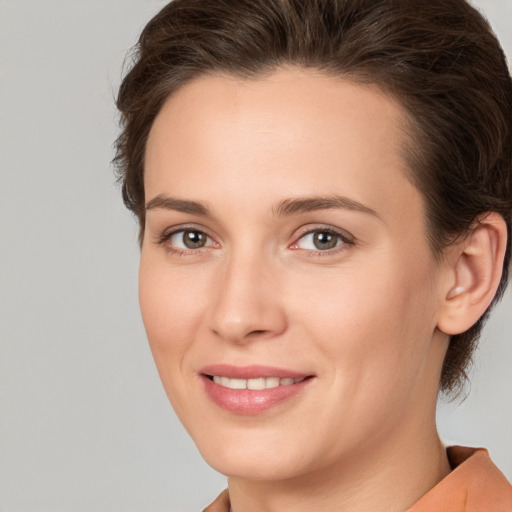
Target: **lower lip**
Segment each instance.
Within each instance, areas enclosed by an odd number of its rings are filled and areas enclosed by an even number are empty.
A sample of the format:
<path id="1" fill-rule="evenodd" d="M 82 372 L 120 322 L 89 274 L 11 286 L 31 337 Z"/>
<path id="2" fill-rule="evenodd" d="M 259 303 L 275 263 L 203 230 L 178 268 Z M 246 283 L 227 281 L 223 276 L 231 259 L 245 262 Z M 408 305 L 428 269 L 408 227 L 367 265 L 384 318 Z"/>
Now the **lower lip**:
<path id="1" fill-rule="evenodd" d="M 312 379 L 308 378 L 300 382 L 295 384 L 260 390 L 251 390 L 247 389 L 239 390 L 227 388 L 215 383 L 209 378 L 203 375 L 202 378 L 205 388 L 206 394 L 215 404 L 223 409 L 233 413 L 244 415 L 256 415 L 271 409 L 279 404 L 296 396 L 304 390 L 309 384 Z"/>

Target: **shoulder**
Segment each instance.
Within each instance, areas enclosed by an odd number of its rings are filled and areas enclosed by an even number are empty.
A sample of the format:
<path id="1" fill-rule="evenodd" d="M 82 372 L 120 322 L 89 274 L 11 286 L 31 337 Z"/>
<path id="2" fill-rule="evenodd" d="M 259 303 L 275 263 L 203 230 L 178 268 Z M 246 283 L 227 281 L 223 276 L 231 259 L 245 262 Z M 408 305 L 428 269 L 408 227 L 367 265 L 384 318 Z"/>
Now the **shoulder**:
<path id="1" fill-rule="evenodd" d="M 512 487 L 503 474 L 492 461 L 486 449 L 455 446 L 447 449 L 448 457 L 453 468 L 452 472 L 406 512 L 430 512 L 434 509 L 438 512 L 451 512 L 455 511 L 466 512 L 512 512 Z"/>
<path id="2" fill-rule="evenodd" d="M 218 496 L 216 500 L 203 510 L 203 512 L 230 512 L 230 502 L 228 490 L 226 489 Z"/>

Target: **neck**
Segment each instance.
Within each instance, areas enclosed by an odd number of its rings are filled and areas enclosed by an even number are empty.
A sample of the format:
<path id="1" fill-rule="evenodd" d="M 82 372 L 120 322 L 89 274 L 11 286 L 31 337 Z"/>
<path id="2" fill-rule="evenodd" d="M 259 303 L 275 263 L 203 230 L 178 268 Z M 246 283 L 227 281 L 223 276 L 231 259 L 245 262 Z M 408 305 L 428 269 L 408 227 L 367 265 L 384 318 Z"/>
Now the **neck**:
<path id="1" fill-rule="evenodd" d="M 294 478 L 278 481 L 251 481 L 234 478 L 228 480 L 233 512 L 259 512 L 263 510 L 270 512 L 289 510 L 296 512 L 310 512 L 315 509 L 327 512 L 356 512 L 372 510 L 385 510 L 389 512 L 404 512 L 451 471 L 445 450 L 438 436 L 434 421 L 430 429 L 422 428 L 424 434 L 421 438 L 417 436 L 399 436 L 395 443 L 386 446 L 368 447 L 338 464 Z"/>

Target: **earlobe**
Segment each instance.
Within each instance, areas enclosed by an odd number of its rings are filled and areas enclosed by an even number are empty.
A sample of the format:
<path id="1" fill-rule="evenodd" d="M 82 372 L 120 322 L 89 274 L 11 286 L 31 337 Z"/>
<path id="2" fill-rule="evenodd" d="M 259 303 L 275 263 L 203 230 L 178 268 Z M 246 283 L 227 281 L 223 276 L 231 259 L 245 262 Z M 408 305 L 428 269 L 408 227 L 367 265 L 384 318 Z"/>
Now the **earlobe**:
<path id="1" fill-rule="evenodd" d="M 455 252 L 450 267 L 451 278 L 450 287 L 445 293 L 438 321 L 438 328 L 443 332 L 450 335 L 460 334 L 473 326 L 485 312 L 491 303 L 497 291 L 501 278 L 507 239 L 507 230 L 505 220 L 498 213 L 488 213 L 477 221 L 466 238 L 459 244 L 451 249 Z"/>

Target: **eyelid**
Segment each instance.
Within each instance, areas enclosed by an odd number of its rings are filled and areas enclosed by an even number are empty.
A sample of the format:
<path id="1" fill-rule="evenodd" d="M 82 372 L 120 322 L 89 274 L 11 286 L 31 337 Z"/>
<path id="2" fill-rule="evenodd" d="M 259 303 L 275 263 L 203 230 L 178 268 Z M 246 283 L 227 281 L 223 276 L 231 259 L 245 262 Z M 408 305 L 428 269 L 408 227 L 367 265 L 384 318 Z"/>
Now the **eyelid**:
<path id="1" fill-rule="evenodd" d="M 317 225 L 311 225 L 303 226 L 295 236 L 294 241 L 289 247 L 290 249 L 297 250 L 309 251 L 313 253 L 318 253 L 331 254 L 340 250 L 346 246 L 353 246 L 356 242 L 355 237 L 343 229 L 328 225 L 322 224 Z M 296 246 L 301 239 L 310 234 L 316 233 L 319 232 L 326 232 L 331 233 L 339 237 L 343 243 L 331 249 L 323 250 L 318 249 L 314 250 L 308 249 L 301 249 Z"/>
<path id="2" fill-rule="evenodd" d="M 167 227 L 160 232 L 155 235 L 155 241 L 166 239 L 175 234 L 182 231 L 197 231 L 203 233 L 212 238 L 210 230 L 203 226 L 197 224 L 191 223 L 187 223 L 183 224 L 179 224 Z"/>
<path id="3" fill-rule="evenodd" d="M 186 230 L 179 230 L 172 233 L 166 239 L 172 242 L 172 246 L 177 248 L 178 250 L 189 251 L 201 249 L 215 245 L 215 244 L 210 236 L 198 230 L 184 229 Z M 182 242 L 184 243 L 186 233 L 196 233 L 204 235 L 204 245 L 197 247 L 193 248 L 185 247 L 179 247 L 180 244 L 178 240 L 174 240 L 177 239 L 182 238 Z"/>
<path id="4" fill-rule="evenodd" d="M 203 226 L 199 226 L 196 224 L 179 224 L 181 225 L 172 226 L 165 229 L 161 234 L 157 234 L 153 242 L 158 245 L 166 246 L 168 251 L 183 254 L 194 254 L 198 251 L 212 247 L 219 246 L 219 244 L 209 230 Z M 214 244 L 209 244 L 205 246 L 194 249 L 185 249 L 174 247 L 167 243 L 173 236 L 182 232 L 186 232 L 187 231 L 196 231 L 204 234 Z"/>
<path id="5" fill-rule="evenodd" d="M 294 240 L 288 247 L 289 249 L 298 250 L 316 255 L 329 255 L 345 249 L 356 244 L 356 238 L 345 230 L 331 225 L 321 224 L 315 225 L 309 224 L 301 227 L 295 235 Z M 161 234 L 156 236 L 154 243 L 158 245 L 166 246 L 168 251 L 181 254 L 192 255 L 201 250 L 220 247 L 219 243 L 206 227 L 191 223 L 172 226 L 165 229 Z M 331 233 L 340 238 L 343 243 L 336 246 L 330 249 L 323 250 L 317 249 L 302 249 L 296 246 L 300 240 L 310 234 L 317 232 L 326 232 Z M 196 231 L 205 234 L 212 243 L 205 246 L 194 249 L 183 249 L 166 244 L 170 238 L 179 233 L 185 231 Z"/>

